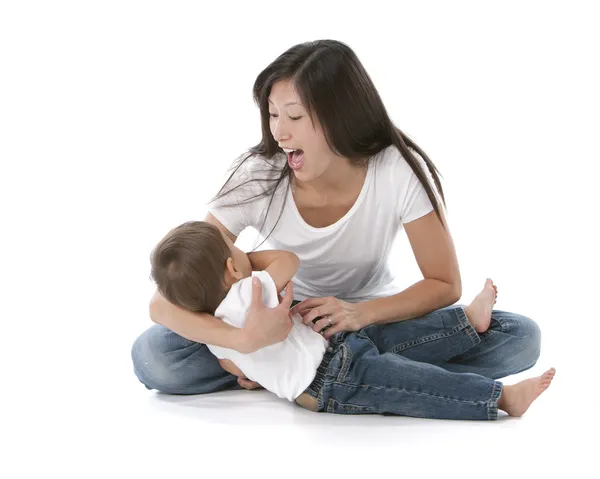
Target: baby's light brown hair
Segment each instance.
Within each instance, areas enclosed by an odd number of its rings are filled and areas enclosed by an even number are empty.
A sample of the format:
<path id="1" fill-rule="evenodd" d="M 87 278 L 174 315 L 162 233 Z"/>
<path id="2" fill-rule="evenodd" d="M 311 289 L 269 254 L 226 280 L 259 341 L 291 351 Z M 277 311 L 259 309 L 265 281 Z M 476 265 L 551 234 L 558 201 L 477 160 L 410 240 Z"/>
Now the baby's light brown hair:
<path id="1" fill-rule="evenodd" d="M 156 284 L 159 291 L 168 301 L 189 311 L 213 314 L 227 293 L 224 278 L 227 259 L 232 256 L 231 251 L 217 227 L 204 221 L 189 221 L 174 228 L 156 245 L 151 254 L 151 277 Z"/>

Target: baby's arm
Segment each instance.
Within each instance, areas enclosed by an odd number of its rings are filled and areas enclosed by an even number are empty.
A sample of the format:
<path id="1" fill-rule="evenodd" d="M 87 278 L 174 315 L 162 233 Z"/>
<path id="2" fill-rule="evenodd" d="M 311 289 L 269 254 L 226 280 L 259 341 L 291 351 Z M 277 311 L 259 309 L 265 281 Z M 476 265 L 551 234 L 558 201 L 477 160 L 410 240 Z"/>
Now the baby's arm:
<path id="1" fill-rule="evenodd" d="M 263 251 L 248 253 L 248 257 L 254 271 L 267 271 L 272 278 L 277 288 L 277 293 L 281 292 L 295 275 L 299 266 L 299 259 L 297 255 L 289 251 L 277 250 Z"/>
<path id="2" fill-rule="evenodd" d="M 233 375 L 238 377 L 238 383 L 242 388 L 250 390 L 257 389 L 263 387 L 261 385 L 253 381 L 249 380 L 239 368 L 236 367 L 232 361 L 225 359 L 219 359 L 218 361 L 222 368 L 226 371 Z"/>
<path id="3" fill-rule="evenodd" d="M 244 373 L 230 360 L 224 359 L 218 359 L 218 361 L 222 368 L 226 371 L 235 376 L 244 378 L 246 377 Z"/>

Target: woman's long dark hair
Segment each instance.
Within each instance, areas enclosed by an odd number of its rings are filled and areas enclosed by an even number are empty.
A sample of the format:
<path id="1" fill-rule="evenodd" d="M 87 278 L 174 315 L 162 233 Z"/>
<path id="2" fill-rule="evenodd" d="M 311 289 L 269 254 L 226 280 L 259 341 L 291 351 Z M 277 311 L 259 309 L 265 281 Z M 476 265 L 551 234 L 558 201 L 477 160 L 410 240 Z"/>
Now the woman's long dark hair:
<path id="1" fill-rule="evenodd" d="M 321 40 L 295 45 L 282 54 L 258 75 L 253 88 L 254 99 L 260 109 L 262 129 L 262 141 L 249 150 L 249 154 L 239 161 L 231 175 L 211 202 L 250 182 L 259 181 L 269 185 L 260 194 L 244 198 L 242 204 L 264 197 L 271 196 L 260 232 L 264 226 L 275 192 L 284 179 L 289 177 L 291 170 L 287 162 L 282 162 L 284 167 L 268 162 L 277 154 L 285 154 L 273 137 L 270 129 L 268 99 L 273 85 L 279 80 L 291 80 L 310 117 L 317 118 L 322 126 L 327 144 L 337 155 L 348 158 L 352 164 L 357 166 L 390 145 L 396 146 L 424 187 L 438 217 L 443 224 L 440 214 L 440 206 L 423 170 L 411 150 L 416 151 L 426 163 L 445 205 L 445 199 L 436 167 L 423 151 L 409 138 L 393 124 L 372 81 L 354 52 L 346 44 L 333 40 Z M 255 155 L 263 156 L 268 167 L 265 172 L 272 172 L 275 168 L 281 170 L 275 176 L 267 174 L 265 178 L 252 178 L 229 189 L 225 188 L 245 160 Z M 282 210 L 277 222 L 265 239 L 272 233 L 281 217 Z"/>

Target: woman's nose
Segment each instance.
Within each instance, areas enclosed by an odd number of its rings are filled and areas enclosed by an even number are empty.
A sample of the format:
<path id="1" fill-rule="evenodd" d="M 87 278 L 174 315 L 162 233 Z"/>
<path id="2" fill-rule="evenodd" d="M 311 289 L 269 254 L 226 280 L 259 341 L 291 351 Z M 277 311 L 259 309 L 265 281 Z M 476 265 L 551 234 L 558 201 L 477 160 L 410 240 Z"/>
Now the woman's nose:
<path id="1" fill-rule="evenodd" d="M 289 130 L 283 122 L 279 120 L 276 120 L 273 126 L 273 135 L 274 139 L 278 142 L 283 142 L 289 140 L 291 135 Z"/>

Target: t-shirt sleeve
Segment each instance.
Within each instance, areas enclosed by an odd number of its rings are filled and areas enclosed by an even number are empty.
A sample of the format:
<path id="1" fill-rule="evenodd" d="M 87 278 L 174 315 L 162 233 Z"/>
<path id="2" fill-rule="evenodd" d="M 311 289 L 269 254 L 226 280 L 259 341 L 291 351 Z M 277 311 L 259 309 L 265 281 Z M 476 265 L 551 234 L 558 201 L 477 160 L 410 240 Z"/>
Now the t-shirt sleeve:
<path id="1" fill-rule="evenodd" d="M 243 328 L 246 320 L 247 313 L 251 306 L 252 300 L 252 277 L 247 277 L 234 284 L 224 299 L 215 311 L 215 317 L 234 327 Z M 267 271 L 257 271 L 252 273 L 252 276 L 257 276 L 260 280 L 262 284 L 262 295 L 263 303 L 268 307 L 276 307 L 279 303 L 276 286 L 273 279 Z M 230 359 L 234 361 L 239 353 L 231 349 L 208 344 L 209 349 L 218 359 Z"/>
<path id="2" fill-rule="evenodd" d="M 258 277 L 262 284 L 262 299 L 265 306 L 270 307 L 275 307 L 279 304 L 277 290 L 275 283 L 269 273 L 265 271 L 253 271 L 251 277 L 244 278 L 233 285 L 228 293 L 215 312 L 216 317 L 235 327 L 241 328 L 245 325 L 246 314 L 251 307 L 252 299 L 252 277 Z"/>
<path id="3" fill-rule="evenodd" d="M 430 200 L 424 187 L 408 163 L 403 160 L 402 167 L 405 171 L 403 184 L 399 201 L 399 213 L 402 224 L 405 224 L 415 220 L 431 212 L 434 208 Z M 437 199 L 438 198 L 436 188 L 431 173 L 423 159 L 416 151 L 412 150 L 411 151 L 423 169 Z"/>
<path id="4" fill-rule="evenodd" d="M 232 233 L 237 236 L 247 227 L 252 227 L 259 229 L 263 221 L 270 200 L 269 188 L 272 184 L 272 180 L 280 171 L 277 164 L 268 162 L 261 157 L 245 154 L 234 162 L 228 173 L 227 178 L 233 172 L 231 178 L 226 181 L 221 192 L 222 196 L 208 203 L 208 211 L 216 218 Z"/>
<path id="5" fill-rule="evenodd" d="M 266 271 L 252 271 L 252 277 L 258 277 L 262 284 L 262 297 L 264 305 L 268 307 L 276 307 L 279 303 L 276 285 L 270 274 Z M 246 310 L 250 308 L 252 300 L 252 278 L 245 278 L 241 288 L 241 294 L 243 301 Z"/>
<path id="6" fill-rule="evenodd" d="M 208 211 L 233 234 L 237 237 L 247 226 L 251 225 L 248 217 L 251 212 L 252 206 L 244 201 L 249 193 L 249 187 L 247 183 L 250 179 L 248 174 L 246 165 L 242 164 L 236 169 L 239 159 L 234 163 L 228 173 L 231 177 L 224 185 L 220 192 L 221 196 L 213 200 L 208 202 Z"/>

